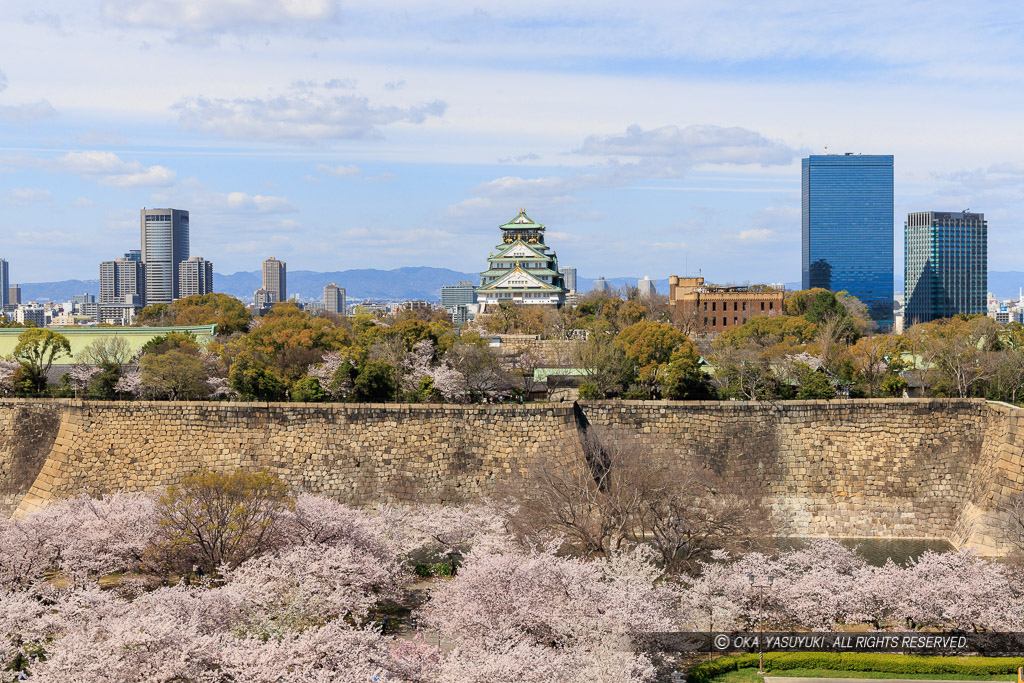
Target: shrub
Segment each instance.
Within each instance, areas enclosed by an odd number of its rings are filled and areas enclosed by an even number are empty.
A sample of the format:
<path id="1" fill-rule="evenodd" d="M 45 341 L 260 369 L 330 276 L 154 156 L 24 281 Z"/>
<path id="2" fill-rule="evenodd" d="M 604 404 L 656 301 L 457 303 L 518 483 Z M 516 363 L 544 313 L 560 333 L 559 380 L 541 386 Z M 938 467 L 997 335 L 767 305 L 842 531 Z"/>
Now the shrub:
<path id="1" fill-rule="evenodd" d="M 231 474 L 203 471 L 187 475 L 180 485 L 168 487 L 157 503 L 158 524 L 162 533 L 151 550 L 151 557 L 162 569 L 189 574 L 195 566 L 204 574 L 213 574 L 223 563 L 233 567 L 263 552 L 274 549 L 282 544 L 281 518 L 294 504 L 283 481 L 264 471 L 253 473 L 238 470 Z"/>

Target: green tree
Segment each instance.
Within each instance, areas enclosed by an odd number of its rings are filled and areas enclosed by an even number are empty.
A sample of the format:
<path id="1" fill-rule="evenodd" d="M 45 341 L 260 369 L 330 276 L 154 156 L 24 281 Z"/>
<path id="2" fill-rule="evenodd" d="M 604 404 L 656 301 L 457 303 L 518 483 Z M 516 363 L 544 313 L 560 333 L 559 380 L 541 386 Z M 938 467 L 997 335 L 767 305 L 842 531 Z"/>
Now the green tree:
<path id="1" fill-rule="evenodd" d="M 290 393 L 292 401 L 301 402 L 321 402 L 325 401 L 327 397 L 322 388 L 318 379 L 314 377 L 307 377 L 298 381 L 293 385 Z"/>
<path id="2" fill-rule="evenodd" d="M 186 326 L 216 324 L 218 334 L 225 335 L 247 331 L 251 316 L 245 305 L 235 297 L 221 293 L 190 296 L 168 304 L 161 303 L 145 307 L 136 318 L 136 325 L 180 326 Z"/>
<path id="3" fill-rule="evenodd" d="M 749 341 L 765 349 L 781 343 L 794 344 L 804 344 L 814 339 L 818 326 L 802 317 L 784 316 L 758 316 L 748 319 L 747 323 L 723 331 L 716 339 L 716 345 L 728 344 L 739 348 Z"/>
<path id="4" fill-rule="evenodd" d="M 584 371 L 586 378 L 586 389 L 581 385 L 581 398 L 605 398 L 620 395 L 632 378 L 632 367 L 621 348 L 617 346 L 611 334 L 596 333 L 592 332 L 585 341 L 577 342 L 572 348 L 572 361 L 575 366 Z"/>
<path id="5" fill-rule="evenodd" d="M 805 365 L 800 374 L 800 387 L 797 393 L 796 398 L 803 400 L 814 399 L 831 399 L 836 397 L 836 391 L 827 374 L 823 372 L 816 371 Z"/>
<path id="6" fill-rule="evenodd" d="M 669 364 L 680 347 L 693 345 L 683 333 L 670 324 L 651 321 L 641 321 L 624 328 L 615 339 L 615 344 L 623 353 L 628 363 L 634 365 L 636 381 L 643 387 L 650 398 L 655 398 L 660 391 L 662 382 L 667 378 Z M 696 365 L 696 350 L 692 349 L 689 353 L 679 357 L 679 362 L 685 362 L 683 358 L 691 358 Z"/>
<path id="7" fill-rule="evenodd" d="M 196 338 L 194 334 L 186 332 L 171 332 L 166 334 L 154 337 L 145 343 L 140 350 L 140 355 L 158 355 L 173 349 L 177 349 L 198 350 L 199 346 Z"/>
<path id="8" fill-rule="evenodd" d="M 670 360 L 666 371 L 661 381 L 662 392 L 665 397 L 672 400 L 702 400 L 714 398 L 714 394 L 707 376 L 700 367 L 700 357 L 695 346 L 691 343 L 686 343 L 677 348 Z"/>
<path id="9" fill-rule="evenodd" d="M 394 399 L 397 385 L 395 367 L 383 360 L 368 360 L 361 366 L 357 375 L 354 380 L 352 395 L 353 399 L 358 402 L 385 402 Z"/>
<path id="10" fill-rule="evenodd" d="M 148 395 L 158 398 L 165 398 L 172 401 L 179 400 L 193 400 L 205 398 L 210 394 L 206 382 L 209 374 L 198 352 L 179 349 L 172 349 L 160 354 L 145 354 L 139 363 L 143 388 Z"/>
<path id="11" fill-rule="evenodd" d="M 168 486 L 156 505 L 161 536 L 150 551 L 150 561 L 163 570 L 191 574 L 194 566 L 203 574 L 212 575 L 223 565 L 234 567 L 257 555 L 278 548 L 282 541 L 281 518 L 294 504 L 283 481 L 264 471 L 253 473 L 238 470 L 231 474 L 201 471 L 186 475 L 180 484 Z"/>
<path id="12" fill-rule="evenodd" d="M 231 388 L 239 393 L 244 399 L 264 401 L 280 401 L 284 399 L 287 393 L 287 385 L 279 378 L 254 354 L 250 352 L 243 352 L 237 356 L 230 369 L 228 378 Z"/>
<path id="13" fill-rule="evenodd" d="M 12 355 L 21 365 L 22 373 L 19 379 L 23 387 L 28 388 L 35 396 L 45 392 L 47 384 L 47 374 L 56 359 L 65 356 L 71 357 L 70 342 L 65 336 L 46 328 L 30 328 L 19 335 L 17 344 Z"/>

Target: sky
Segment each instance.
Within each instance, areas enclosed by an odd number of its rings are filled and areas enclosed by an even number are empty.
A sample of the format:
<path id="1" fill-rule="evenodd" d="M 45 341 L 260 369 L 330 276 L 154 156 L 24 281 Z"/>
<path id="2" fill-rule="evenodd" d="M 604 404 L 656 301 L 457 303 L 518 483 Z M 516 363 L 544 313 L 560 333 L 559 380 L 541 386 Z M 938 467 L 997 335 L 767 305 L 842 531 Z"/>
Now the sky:
<path id="1" fill-rule="evenodd" d="M 969 209 L 987 214 L 990 270 L 1023 270 L 1024 146 L 1024 6 L 1017 2 L 688 2 L 535 1 L 500 3 L 297 0 L 0 0 L 0 256 L 9 262 L 12 283 L 97 278 L 99 262 L 138 248 L 140 207 L 189 209 L 192 255 L 210 259 L 219 273 L 256 270 L 269 255 L 287 261 L 289 269 L 326 271 L 430 265 L 468 272 L 483 270 L 503 224 L 522 209 L 547 227 L 547 239 L 563 265 L 575 265 L 583 277 L 701 274 L 715 282 L 792 282 L 800 278 L 800 158 L 829 151 L 895 155 L 895 277 L 901 281 L 903 221 L 908 211 Z"/>

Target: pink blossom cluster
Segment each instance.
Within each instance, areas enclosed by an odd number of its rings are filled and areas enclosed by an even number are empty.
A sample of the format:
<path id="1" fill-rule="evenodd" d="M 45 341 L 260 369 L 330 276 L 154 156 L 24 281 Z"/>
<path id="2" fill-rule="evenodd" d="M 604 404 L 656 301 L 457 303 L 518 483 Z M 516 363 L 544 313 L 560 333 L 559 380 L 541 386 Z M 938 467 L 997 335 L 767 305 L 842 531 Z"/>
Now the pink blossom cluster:
<path id="1" fill-rule="evenodd" d="M 297 681 L 650 681 L 655 677 L 655 663 L 640 649 L 644 634 L 664 631 L 757 628 L 761 596 L 748 577 L 761 584 L 774 577 L 763 604 L 765 627 L 828 630 L 843 624 L 868 623 L 876 627 L 1020 630 L 1024 608 L 1024 578 L 1011 566 L 956 552 L 927 552 L 905 566 L 874 567 L 839 542 L 824 540 L 772 555 L 751 552 L 734 558 L 717 551 L 695 577 L 665 577 L 654 550 L 643 545 L 589 560 L 564 554 L 560 539 L 523 538 L 508 527 L 508 509 L 486 505 L 380 509 L 375 514 L 353 509 L 323 497 L 302 494 L 279 520 L 282 542 L 266 553 L 187 585 L 140 571 L 161 528 L 155 494 L 119 493 L 59 501 L 26 517 L 0 522 L 0 667 L 11 681 L 20 669 L 39 681 L 210 681 L 215 683 Z M 429 599 L 414 608 L 415 626 L 398 635 L 381 630 L 381 605 L 407 600 L 414 578 L 409 568 L 412 557 L 434 557 L 456 568 L 454 578 L 432 580 Z"/>
<path id="2" fill-rule="evenodd" d="M 1024 627 L 1024 578 L 1014 566 L 977 557 L 969 552 L 926 552 L 901 567 L 890 560 L 882 567 L 871 566 L 854 551 L 833 540 L 816 540 L 804 547 L 770 556 L 751 552 L 731 560 L 723 556 L 702 565 L 702 574 L 687 585 L 684 595 L 684 609 L 689 628 L 702 630 L 756 627 L 760 612 L 760 591 L 750 586 L 749 575 L 762 585 L 773 575 L 771 588 L 763 592 L 764 622 L 772 628 L 804 628 L 829 631 L 843 624 L 867 623 L 874 627 L 982 629 L 1016 631 Z"/>
<path id="3" fill-rule="evenodd" d="M 5 360 L 0 357 L 0 397 L 7 397 L 13 395 L 14 391 L 14 384 L 13 382 L 15 373 L 21 365 L 17 362 Z"/>

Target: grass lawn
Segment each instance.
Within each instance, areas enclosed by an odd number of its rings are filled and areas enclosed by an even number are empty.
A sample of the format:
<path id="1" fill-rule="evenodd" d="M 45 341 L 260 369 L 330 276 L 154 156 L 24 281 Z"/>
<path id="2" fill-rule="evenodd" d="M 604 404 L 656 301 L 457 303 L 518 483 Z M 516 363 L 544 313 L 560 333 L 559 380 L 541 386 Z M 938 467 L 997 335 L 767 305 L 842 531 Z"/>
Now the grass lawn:
<path id="1" fill-rule="evenodd" d="M 1017 676 L 1013 674 L 990 676 L 980 676 L 960 674 L 907 674 L 855 671 L 847 671 L 824 669 L 790 669 L 769 672 L 768 676 L 781 678 L 790 677 L 835 678 L 894 679 L 933 680 L 939 679 L 948 680 L 993 681 L 1017 681 Z M 713 679 L 714 683 L 763 683 L 763 677 L 757 674 L 756 667 L 727 672 Z"/>

